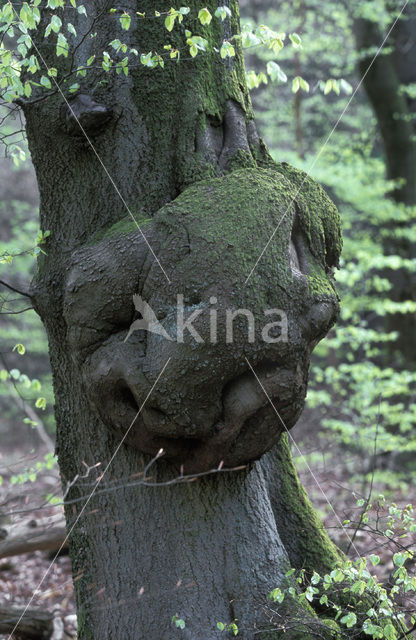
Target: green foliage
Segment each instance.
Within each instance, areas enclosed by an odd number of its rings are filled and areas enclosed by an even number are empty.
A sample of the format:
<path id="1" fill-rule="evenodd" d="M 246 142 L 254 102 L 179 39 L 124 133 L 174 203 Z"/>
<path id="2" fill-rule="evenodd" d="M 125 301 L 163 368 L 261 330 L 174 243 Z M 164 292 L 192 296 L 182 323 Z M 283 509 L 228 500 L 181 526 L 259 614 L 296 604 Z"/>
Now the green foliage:
<path id="1" fill-rule="evenodd" d="M 177 628 L 182 630 L 185 629 L 186 625 L 185 621 L 176 614 L 172 617 L 172 622 L 175 626 Z"/>
<path id="2" fill-rule="evenodd" d="M 413 399 L 416 388 L 416 374 L 402 366 L 403 356 L 393 350 L 398 333 L 386 330 L 385 320 L 397 314 L 412 316 L 416 310 L 416 303 L 410 300 L 398 301 L 391 298 L 394 290 L 390 274 L 400 270 L 415 271 L 416 261 L 386 252 L 387 242 L 393 233 L 400 238 L 402 231 L 398 224 L 401 219 L 406 221 L 405 232 L 407 237 L 413 237 L 416 231 L 416 210 L 395 203 L 386 197 L 393 184 L 385 182 L 383 161 L 371 157 L 371 148 L 354 140 L 349 144 L 344 141 L 343 147 L 326 151 L 322 162 L 313 174 L 331 190 L 337 200 L 343 220 L 344 232 L 344 247 L 340 270 L 337 274 L 338 288 L 343 302 L 340 322 L 328 339 L 317 348 L 312 382 L 308 396 L 311 407 L 322 407 L 322 425 L 330 430 L 340 442 L 356 449 L 368 450 L 372 442 L 379 454 L 389 452 L 410 452 L 416 448 L 414 433 L 416 422 L 416 412 Z M 337 412 L 330 411 L 336 400 Z M 328 358 L 334 363 L 328 366 Z"/>
<path id="3" fill-rule="evenodd" d="M 4 422 L 22 421 L 30 427 L 36 428 L 37 421 L 25 413 L 22 401 L 30 405 L 33 409 L 42 411 L 42 421 L 51 433 L 54 429 L 53 404 L 53 394 L 50 374 L 42 373 L 48 371 L 47 346 L 45 331 L 37 314 L 31 309 L 29 300 L 20 297 L 11 291 L 2 289 L 0 299 L 0 311 L 3 315 L 0 348 L 2 359 L 0 366 L 0 399 L 10 399 L 2 416 Z M 45 251 L 50 233 L 37 230 L 37 213 L 27 204 L 17 201 L 0 203 L 0 217 L 8 222 L 3 226 L 5 239 L 0 244 L 0 264 L 2 268 L 1 278 L 8 282 L 28 281 L 35 266 L 34 258 Z M 18 180 L 23 166 L 15 169 Z M 23 314 L 18 311 L 27 309 Z M 42 374 L 38 373 L 39 364 Z"/>
<path id="4" fill-rule="evenodd" d="M 414 612 L 408 610 L 407 604 L 416 592 L 416 577 L 410 567 L 414 561 L 416 550 L 413 534 L 416 530 L 416 524 L 411 504 L 400 509 L 396 504 L 386 506 L 384 496 L 380 495 L 374 505 L 367 503 L 359 527 L 371 528 L 374 534 L 395 541 L 391 548 L 390 561 L 394 567 L 389 584 L 385 586 L 371 569 L 379 565 L 380 557 L 374 554 L 352 561 L 348 559 L 339 563 L 329 572 L 321 575 L 315 571 L 310 575 L 303 569 L 299 571 L 292 569 L 286 573 L 287 579 L 295 577 L 296 586 L 290 586 L 283 589 L 277 588 L 270 592 L 269 599 L 274 603 L 282 604 L 287 598 L 293 599 L 301 605 L 306 601 L 322 615 L 332 617 L 340 626 L 340 638 L 349 638 L 361 633 L 373 639 L 398 640 L 415 621 Z M 357 506 L 363 506 L 361 501 L 357 501 Z M 394 552 L 395 547 L 401 550 Z M 347 632 L 351 629 L 352 636 Z"/>
<path id="5" fill-rule="evenodd" d="M 10 477 L 10 484 L 14 485 L 17 484 L 23 484 L 27 482 L 35 483 L 38 473 L 44 470 L 52 470 L 56 465 L 57 461 L 55 455 L 51 452 L 45 455 L 43 460 L 40 460 L 33 466 L 25 468 L 22 472 L 15 474 Z M 51 504 L 61 502 L 61 498 L 56 499 L 51 495 L 47 497 L 47 501 Z"/>
<path id="6" fill-rule="evenodd" d="M 17 48 L 8 49 L 4 41 L 0 48 L 0 86 L 4 101 L 10 103 L 19 98 L 30 99 L 39 95 L 40 91 L 53 92 L 59 85 L 70 94 L 82 89 L 82 82 L 73 82 L 74 75 L 81 79 L 86 77 L 88 71 L 94 68 L 93 61 L 98 62 L 103 72 L 108 73 L 114 70 L 119 74 L 128 75 L 130 66 L 138 61 L 144 67 L 152 69 L 163 68 L 167 60 L 179 62 L 181 53 L 187 52 L 192 58 L 202 54 L 219 55 L 222 59 L 235 57 L 236 53 L 235 44 L 240 39 L 243 47 L 264 46 L 277 56 L 284 46 L 286 34 L 275 32 L 263 23 L 255 28 L 245 28 L 242 34 L 236 34 L 211 45 L 203 35 L 193 33 L 188 27 L 195 18 L 190 7 L 184 6 L 163 11 L 154 10 L 150 15 L 140 11 L 133 13 L 126 10 L 108 9 L 109 17 L 116 19 L 124 32 L 136 28 L 137 20 L 160 19 L 169 35 L 179 25 L 186 22 L 182 43 L 179 47 L 168 40 L 160 51 L 140 51 L 125 44 L 118 38 L 109 42 L 107 47 L 80 63 L 68 75 L 66 68 L 58 59 L 70 56 L 72 44 L 71 38 L 77 38 L 77 31 L 73 23 L 62 19 L 62 9 L 70 8 L 67 0 L 51 0 L 48 4 L 51 13 L 43 35 L 44 39 L 53 42 L 57 59 L 56 66 L 46 68 L 38 48 L 31 39 L 35 32 L 37 42 L 40 36 L 36 32 L 41 21 L 40 0 L 32 0 L 23 3 L 18 14 L 10 1 L 5 3 L 0 12 L 0 32 L 10 37 Z M 219 6 L 212 15 L 207 7 L 199 8 L 196 17 L 201 29 L 208 28 L 213 20 L 224 22 L 231 19 L 231 10 L 226 6 Z M 87 32 L 90 27 L 90 18 L 84 5 L 71 0 L 70 4 L 85 21 Z M 301 48 L 301 37 L 296 33 L 291 33 L 289 39 L 294 48 Z M 111 48 L 126 55 L 122 60 L 108 52 Z M 268 77 L 282 81 L 284 74 L 271 73 Z M 251 83 L 255 82 L 251 73 Z"/>

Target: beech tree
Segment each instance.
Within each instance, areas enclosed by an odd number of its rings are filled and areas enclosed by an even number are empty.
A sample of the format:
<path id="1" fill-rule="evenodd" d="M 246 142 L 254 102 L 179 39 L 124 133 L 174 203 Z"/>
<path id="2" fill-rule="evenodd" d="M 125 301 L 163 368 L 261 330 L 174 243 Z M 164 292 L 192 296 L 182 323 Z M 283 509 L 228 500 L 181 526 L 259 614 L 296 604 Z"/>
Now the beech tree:
<path id="1" fill-rule="evenodd" d="M 415 3 L 411 2 L 403 6 L 395 2 L 385 2 L 385 10 L 390 12 L 390 22 L 385 27 L 385 33 L 380 29 L 378 11 L 374 12 L 369 18 L 355 17 L 353 22 L 355 37 L 359 54 L 359 69 L 365 91 L 376 116 L 385 157 L 387 178 L 398 181 L 397 186 L 391 195 L 396 202 L 410 207 L 415 205 L 416 199 L 415 101 L 414 94 L 415 83 L 416 39 L 415 35 L 416 15 Z M 416 347 L 414 327 L 414 314 L 395 314 L 387 319 L 387 329 L 398 332 L 395 357 L 398 361 L 397 352 L 406 353 L 406 362 L 413 364 L 416 358 Z M 408 224 L 407 219 L 397 222 L 391 230 L 391 236 L 384 240 L 385 251 L 389 254 L 396 254 L 404 259 L 412 260 L 415 256 L 414 244 L 407 238 L 407 233 L 401 236 L 396 233 L 395 228 L 407 230 Z M 405 268 L 387 272 L 393 286 L 393 299 L 398 302 L 414 301 L 416 296 L 412 272 Z M 374 55 L 386 35 L 390 34 L 387 43 L 389 49 L 373 60 Z"/>
<path id="2" fill-rule="evenodd" d="M 186 8 L 173 9 L 165 2 L 126 2 L 114 6 L 106 0 L 88 0 L 82 5 L 50 0 L 23 5 L 30 41 L 20 35 L 20 55 L 27 61 L 15 83 L 24 88 L 18 100 L 24 111 L 28 141 L 39 184 L 41 229 L 49 232 L 31 289 L 32 301 L 47 330 L 56 402 L 57 454 L 66 494 L 66 517 L 77 602 L 80 639 L 184 638 L 209 640 L 221 636 L 221 625 L 243 638 L 333 637 L 333 627 L 319 624 L 313 608 L 287 603 L 294 626 L 282 630 L 282 617 L 267 597 L 273 589 L 292 585 L 291 566 L 309 571 L 330 569 L 340 557 L 310 505 L 292 464 L 288 432 L 299 416 L 305 399 L 310 352 L 337 319 L 338 303 L 332 276 L 341 248 L 339 215 L 321 187 L 305 174 L 285 164 L 275 164 L 257 133 L 244 72 L 237 2 L 189 2 Z M 267 33 L 268 43 L 279 48 L 281 35 Z"/>

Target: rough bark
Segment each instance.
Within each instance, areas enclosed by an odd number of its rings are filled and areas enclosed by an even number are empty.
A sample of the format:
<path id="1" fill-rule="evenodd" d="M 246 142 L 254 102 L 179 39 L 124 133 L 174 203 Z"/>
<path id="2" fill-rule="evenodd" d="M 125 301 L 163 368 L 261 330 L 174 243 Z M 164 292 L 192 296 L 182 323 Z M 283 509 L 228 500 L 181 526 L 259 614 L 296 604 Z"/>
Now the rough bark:
<path id="1" fill-rule="evenodd" d="M 162 307 L 177 286 L 193 305 L 191 285 L 196 285 L 198 301 L 215 284 L 222 295 L 238 293 L 235 304 L 263 308 L 265 302 L 286 302 L 296 340 L 277 352 L 281 370 L 286 358 L 291 364 L 286 385 L 289 393 L 295 381 L 296 397 L 289 415 L 292 425 L 303 405 L 309 353 L 337 316 L 337 300 L 329 273 L 340 251 L 339 223 L 336 212 L 317 184 L 289 167 L 274 165 L 256 134 L 239 47 L 232 62 L 209 55 L 166 65 L 164 70 L 137 69 L 126 79 L 116 76 L 103 87 L 92 74 L 85 83 L 74 105 L 93 138 L 93 144 L 130 208 L 145 230 L 174 284 L 171 290 L 136 228 L 131 225 L 119 196 L 88 143 L 79 135 L 59 96 L 26 106 L 28 138 L 41 192 L 41 227 L 52 232 L 33 285 L 34 303 L 47 328 L 55 391 L 59 466 L 65 482 L 82 473 L 83 465 L 112 463 L 90 501 L 91 479 L 75 482 L 66 511 L 77 598 L 80 639 L 168 640 L 178 637 L 209 640 L 218 637 L 217 622 L 231 623 L 237 617 L 243 640 L 267 636 L 259 632 L 270 625 L 263 606 L 269 589 L 282 584 L 291 559 L 281 540 L 286 520 L 279 521 L 283 503 L 287 515 L 299 490 L 294 472 L 287 473 L 287 500 L 272 501 L 267 487 L 284 474 L 291 455 L 252 463 L 277 442 L 283 428 L 267 403 L 248 407 L 252 422 L 240 430 L 243 445 L 235 444 L 228 431 L 225 449 L 230 463 L 248 461 L 246 470 L 209 476 L 192 483 L 158 487 L 128 486 L 128 480 L 141 471 L 160 443 L 153 436 L 167 423 L 146 418 L 152 439 L 143 438 L 139 422 L 128 445 L 117 446 L 140 402 L 170 355 L 174 365 L 154 394 L 171 419 L 167 439 L 163 444 L 176 466 L 162 460 L 150 468 L 153 479 L 163 483 L 177 476 L 179 462 L 192 465 L 204 457 L 203 469 L 222 458 L 216 438 L 211 450 L 214 420 L 179 421 L 172 407 L 196 411 L 198 397 L 208 414 L 221 392 L 221 386 L 248 375 L 245 353 L 259 366 L 266 358 L 265 347 L 233 350 L 234 365 L 223 346 L 224 371 L 217 351 L 190 355 L 189 342 L 179 346 L 185 351 L 168 351 L 172 342 L 158 343 L 133 334 L 133 349 L 123 347 L 134 313 L 132 294 L 144 290 L 147 299 Z M 89 55 L 115 37 L 140 41 L 141 51 L 161 49 L 169 37 L 175 45 L 183 41 L 178 29 L 168 37 L 157 20 L 140 20 L 128 35 L 117 33 L 117 19 L 101 18 L 95 39 L 86 39 L 77 54 Z M 255 275 L 245 296 L 239 293 L 247 273 L 288 204 L 289 208 L 276 244 Z M 232 0 L 233 19 L 203 29 L 194 22 L 192 30 L 217 43 L 238 30 L 238 6 Z M 190 456 L 185 436 L 191 428 L 191 439 L 201 438 L 203 456 Z M 182 633 L 171 622 L 175 613 L 187 622 Z M 89 15 L 103 8 L 102 2 L 87 2 Z M 180 368 L 182 352 L 189 384 L 186 388 Z M 155 7 L 148 0 L 139 7 L 150 15 Z M 311 548 L 315 533 L 322 542 L 322 530 L 311 527 Z M 285 378 L 273 368 L 271 379 L 277 374 L 280 392 Z M 293 553 L 302 565 L 302 547 Z M 250 379 L 250 395 L 260 396 Z M 296 364 L 298 380 L 290 377 Z M 134 13 L 135 2 L 124 5 Z M 260 229 L 254 214 L 267 227 Z M 217 3 L 207 2 L 213 14 Z"/>
<path id="2" fill-rule="evenodd" d="M 369 68 L 376 51 L 381 44 L 383 37 L 376 22 L 357 18 L 354 22 L 354 32 L 360 57 L 359 64 L 360 77 L 363 77 L 363 84 L 377 119 L 384 147 L 387 167 L 387 178 L 395 180 L 404 180 L 404 184 L 395 190 L 394 196 L 397 201 L 410 205 L 414 204 L 416 196 L 416 154 L 410 110 L 405 96 L 400 90 L 402 82 L 400 75 L 397 71 L 398 65 L 397 54 L 383 52 L 377 57 Z M 397 24 L 395 29 L 401 28 Z"/>
<path id="3" fill-rule="evenodd" d="M 397 203 L 412 206 L 416 203 L 416 187 L 415 100 L 406 95 L 405 86 L 414 83 L 416 79 L 416 41 L 414 28 L 416 23 L 416 11 L 414 6 L 410 4 L 394 28 L 391 37 L 385 45 L 390 48 L 388 54 L 384 51 L 370 64 L 383 38 L 377 23 L 363 19 L 354 20 L 354 32 L 360 57 L 359 68 L 365 90 L 377 119 L 385 153 L 387 178 L 404 181 L 390 195 Z M 386 331 L 397 331 L 399 337 L 389 351 L 389 361 L 399 354 L 398 362 L 412 368 L 416 359 L 416 344 L 414 326 L 414 314 L 397 314 L 386 319 Z M 392 283 L 391 295 L 393 300 L 400 302 L 416 299 L 416 287 L 414 275 L 407 269 L 389 271 L 385 274 Z M 414 243 L 410 242 L 403 236 L 397 239 L 393 230 L 399 225 L 403 227 L 407 224 L 391 221 L 391 236 L 383 241 L 386 255 L 395 254 L 407 259 L 414 259 L 416 255 Z"/>

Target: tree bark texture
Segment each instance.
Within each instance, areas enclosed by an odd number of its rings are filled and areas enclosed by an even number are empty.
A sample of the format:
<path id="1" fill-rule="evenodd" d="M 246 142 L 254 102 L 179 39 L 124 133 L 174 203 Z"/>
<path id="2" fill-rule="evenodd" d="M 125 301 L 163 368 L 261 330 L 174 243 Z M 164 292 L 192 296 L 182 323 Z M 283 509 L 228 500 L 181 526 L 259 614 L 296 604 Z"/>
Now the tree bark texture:
<path id="1" fill-rule="evenodd" d="M 298 484 L 281 424 L 249 370 L 244 355 L 258 368 L 287 425 L 292 427 L 303 406 L 310 352 L 336 319 L 338 304 L 330 273 L 341 247 L 338 213 L 318 185 L 287 165 L 275 165 L 256 133 L 240 49 L 236 42 L 236 59 L 224 60 L 212 53 L 165 64 L 165 69 L 132 68 L 128 78 L 92 70 L 71 102 L 111 180 L 59 94 L 25 106 L 29 144 L 39 183 L 42 229 L 52 231 L 32 287 L 35 305 L 47 329 L 54 380 L 59 465 L 65 483 L 80 475 L 70 492 L 66 513 L 77 598 L 79 639 L 213 639 L 221 636 L 216 623 L 237 621 L 242 639 L 274 637 L 265 631 L 276 626 L 266 602 L 270 589 L 283 585 L 288 566 L 328 567 L 337 556 Z M 188 340 L 179 345 L 137 332 L 125 343 L 134 316 L 133 295 L 140 293 L 160 315 L 168 332 L 173 294 L 183 292 L 189 309 L 214 295 L 234 308 L 286 307 L 292 340 L 284 345 L 241 344 L 244 327 L 236 329 L 237 344 L 205 346 L 198 353 Z M 96 16 L 95 37 L 82 39 L 86 20 L 74 18 L 80 44 L 73 56 L 79 62 L 104 49 L 116 37 L 143 51 L 163 51 L 163 45 L 183 46 L 181 28 L 168 33 L 154 16 L 154 4 L 146 0 L 140 6 L 147 19 L 138 18 L 134 1 L 122 5 L 133 17 L 133 27 L 127 34 L 102 0 L 86 3 L 88 16 Z M 134 485 L 134 478 L 161 446 L 173 463 L 160 459 L 149 470 L 153 482 L 165 483 L 179 475 L 181 464 L 192 473 L 226 462 L 226 466 L 245 464 L 245 470 L 208 475 L 190 483 L 155 487 Z M 203 27 L 195 20 L 200 5 L 193 1 L 187 28 L 217 44 L 238 32 L 238 5 L 231 0 L 232 18 Z M 278 223 L 282 230 L 245 290 L 242 283 Z M 121 439 L 169 357 L 169 364 L 129 436 L 112 459 Z M 112 462 L 92 499 L 87 499 L 96 483 L 81 477 L 86 466 L 101 462 L 101 472 Z M 113 180 L 169 275 L 169 284 L 111 182 Z M 173 615 L 185 620 L 185 630 L 178 629 L 172 621 Z M 50 49 L 39 45 L 51 65 Z M 170 4 L 162 2 L 158 11 L 169 10 Z M 217 3 L 206 3 L 213 15 Z M 209 329 L 201 319 L 201 333 Z"/>
<path id="2" fill-rule="evenodd" d="M 415 100 L 405 92 L 406 86 L 412 85 L 416 79 L 416 38 L 415 34 L 416 10 L 413 5 L 409 5 L 404 12 L 402 18 L 398 20 L 386 45 L 392 49 L 387 53 L 382 51 L 370 66 L 372 60 L 383 39 L 377 23 L 364 19 L 355 19 L 354 24 L 354 31 L 360 57 L 359 68 L 365 90 L 377 119 L 385 153 L 388 179 L 404 181 L 392 193 L 393 199 L 400 204 L 414 206 L 416 199 L 416 118 Z M 387 318 L 387 331 L 398 331 L 398 339 L 394 345 L 390 357 L 399 354 L 399 361 L 404 362 L 404 366 L 411 367 L 416 360 L 416 344 L 414 326 L 414 314 L 397 314 Z M 399 302 L 416 299 L 416 284 L 414 275 L 407 269 L 397 269 L 386 273 L 392 284 L 392 298 Z M 406 259 L 414 259 L 416 255 L 414 244 L 403 236 L 395 237 L 394 231 L 397 226 L 405 227 L 406 223 L 391 222 L 391 236 L 383 241 L 386 254 L 397 254 Z"/>
<path id="3" fill-rule="evenodd" d="M 395 180 L 404 180 L 404 184 L 395 190 L 394 195 L 396 201 L 409 205 L 414 205 L 416 196 L 416 154 L 414 136 L 414 124 L 411 117 L 412 107 L 400 88 L 406 78 L 408 83 L 410 61 L 396 50 L 396 40 L 386 43 L 393 46 L 393 53 L 381 52 L 369 67 L 372 60 L 383 39 L 377 23 L 364 19 L 355 19 L 354 24 L 354 31 L 358 49 L 360 53 L 359 70 L 368 97 L 377 119 L 384 147 L 387 167 L 387 178 Z M 414 58 L 415 49 L 412 43 L 407 43 L 410 49 L 407 57 Z M 399 39 L 405 23 L 399 22 L 395 27 L 395 33 L 400 31 Z M 412 67 L 414 72 L 414 59 Z"/>

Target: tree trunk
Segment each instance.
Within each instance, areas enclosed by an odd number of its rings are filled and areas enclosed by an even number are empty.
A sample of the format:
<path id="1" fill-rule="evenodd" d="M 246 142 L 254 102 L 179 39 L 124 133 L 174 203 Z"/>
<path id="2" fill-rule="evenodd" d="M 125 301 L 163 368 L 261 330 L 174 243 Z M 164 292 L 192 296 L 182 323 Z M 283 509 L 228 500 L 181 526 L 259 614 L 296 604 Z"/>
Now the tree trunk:
<path id="1" fill-rule="evenodd" d="M 220 635 L 215 623 L 237 621 L 242 639 L 267 637 L 259 631 L 275 626 L 266 603 L 269 590 L 284 583 L 290 563 L 329 566 L 336 554 L 315 520 L 310 523 L 308 544 L 301 543 L 311 511 L 290 465 L 290 449 L 279 459 L 279 441 L 283 428 L 248 369 L 244 353 L 265 370 L 265 378 L 279 390 L 283 418 L 289 427 L 294 424 L 304 401 L 309 353 L 335 320 L 338 306 L 329 272 L 340 251 L 339 222 L 333 206 L 314 182 L 286 166 L 275 167 L 255 129 L 240 48 L 236 42 L 236 59 L 222 61 L 216 52 L 166 64 L 164 69 L 132 68 L 128 79 L 114 74 L 107 83 L 99 70 L 87 75 L 72 105 L 97 152 L 135 218 L 145 223 L 146 235 L 171 278 L 172 292 L 186 291 L 190 304 L 201 281 L 208 299 L 218 287 L 232 299 L 267 240 L 278 223 L 282 225 L 275 245 L 248 286 L 252 303 L 284 291 L 278 301 L 287 305 L 294 342 L 271 347 L 271 355 L 280 362 L 280 373 L 269 370 L 263 346 L 208 347 L 195 356 L 195 347 L 147 337 L 147 347 L 139 331 L 123 345 L 134 314 L 131 294 L 144 291 L 154 307 L 167 299 L 170 284 L 129 217 L 118 193 L 60 95 L 25 105 L 28 138 L 40 188 L 42 229 L 52 231 L 33 284 L 33 301 L 47 328 L 56 399 L 57 451 L 64 483 L 81 475 L 71 490 L 66 511 L 78 609 L 79 639 L 168 640 L 178 637 L 210 640 Z M 153 16 L 153 3 L 147 0 L 140 7 L 147 19 L 137 18 L 133 1 L 122 6 L 133 16 L 133 30 L 121 33 L 117 15 L 102 15 L 94 25 L 95 38 L 85 38 L 75 54 L 79 62 L 104 49 L 115 36 L 144 51 L 163 51 L 163 45 L 184 46 L 179 26 L 170 35 Z M 247 463 L 245 470 L 219 472 L 188 483 L 156 487 L 129 485 L 162 446 L 174 464 L 160 459 L 150 468 L 152 480 L 163 484 L 180 475 L 180 462 L 191 472 L 210 469 L 224 459 L 228 465 Z M 192 17 L 186 27 L 217 45 L 238 31 L 238 6 L 231 0 L 232 18 L 203 27 Z M 143 422 L 118 449 L 119 443 L 169 358 L 170 362 L 143 411 Z M 209 421 L 209 437 L 201 433 L 222 401 L 233 419 L 219 434 Z M 234 416 L 253 396 L 262 406 L 250 407 L 245 425 Z M 99 462 L 105 477 L 95 483 L 82 470 Z M 285 496 L 272 496 L 268 488 L 285 477 Z M 86 2 L 89 15 L 99 15 L 103 2 Z M 171 620 L 176 614 L 187 623 L 182 633 Z M 52 63 L 51 49 L 39 44 L 46 60 Z M 275 444 L 278 451 L 252 463 Z M 82 34 L 86 24 L 79 18 L 74 27 Z M 191 1 L 191 15 L 197 15 L 199 4 Z M 237 296 L 235 306 L 250 308 Z M 206 3 L 213 15 L 217 2 Z M 243 434 L 234 441 L 236 424 Z M 187 409 L 199 418 L 187 420 Z M 290 516 L 298 500 L 297 518 Z M 151 353 L 137 359 L 140 349 Z M 189 226 L 181 226 L 186 213 Z"/>
<path id="2" fill-rule="evenodd" d="M 397 60 L 394 54 L 381 52 L 369 68 L 376 51 L 381 44 L 383 36 L 378 27 L 377 23 L 364 19 L 355 19 L 354 24 L 354 31 L 360 58 L 359 65 L 360 77 L 363 77 L 363 84 L 377 119 L 384 147 L 387 167 L 387 178 L 394 180 L 404 180 L 404 184 L 395 190 L 394 195 L 396 201 L 411 205 L 415 204 L 416 192 L 416 154 L 413 130 L 408 103 L 406 98 L 400 90 L 402 81 L 397 71 Z M 396 24 L 395 29 L 401 28 Z"/>
<path id="3" fill-rule="evenodd" d="M 377 23 L 364 19 L 354 20 L 354 31 L 360 58 L 359 68 L 365 90 L 377 119 L 385 153 L 387 179 L 404 181 L 392 193 L 392 197 L 396 202 L 412 207 L 416 202 L 416 185 L 415 100 L 406 95 L 403 89 L 416 81 L 416 41 L 414 28 L 416 24 L 416 10 L 413 5 L 409 5 L 395 26 L 391 36 L 385 46 L 392 48 L 390 53 L 381 52 L 374 61 L 370 64 L 383 38 Z M 389 351 L 389 365 L 392 358 L 397 359 L 401 365 L 411 369 L 416 361 L 416 337 L 414 329 L 415 314 L 406 313 L 387 316 L 386 331 L 397 331 L 398 339 Z M 390 279 L 392 285 L 391 294 L 393 300 L 399 302 L 416 301 L 416 285 L 414 275 L 405 268 L 387 271 L 384 275 Z M 390 223 L 391 235 L 383 241 L 384 248 L 386 255 L 398 255 L 405 259 L 414 259 L 416 255 L 414 244 L 403 236 L 396 237 L 395 230 L 398 226 L 406 228 L 407 222 L 401 223 L 394 220 Z"/>

